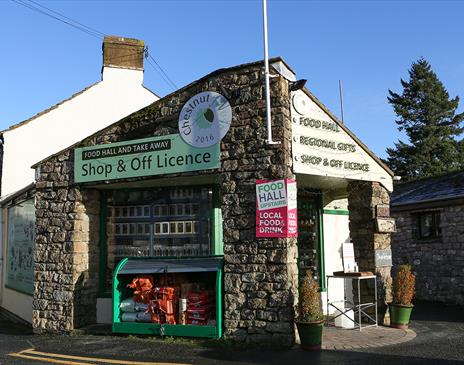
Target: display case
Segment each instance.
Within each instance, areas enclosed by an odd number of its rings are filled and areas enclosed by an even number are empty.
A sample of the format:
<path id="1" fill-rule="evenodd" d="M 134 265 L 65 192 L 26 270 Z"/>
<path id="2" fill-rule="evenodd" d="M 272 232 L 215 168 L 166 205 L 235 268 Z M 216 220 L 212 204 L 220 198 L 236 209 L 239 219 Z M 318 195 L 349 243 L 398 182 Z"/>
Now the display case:
<path id="1" fill-rule="evenodd" d="M 115 270 L 113 280 L 113 319 L 112 330 L 116 333 L 125 333 L 151 335 L 220 338 L 222 334 L 222 305 L 223 291 L 222 287 L 223 267 L 223 256 L 218 256 L 204 257 L 180 258 L 175 257 L 167 258 L 125 258 L 121 260 Z M 212 320 L 200 325 L 192 324 L 177 324 L 123 321 L 122 303 L 133 296 L 134 292 L 128 285 L 137 277 L 147 276 L 154 277 L 154 282 L 160 282 L 168 275 L 173 280 L 202 283 L 214 299 L 214 312 L 211 316 Z M 189 321 L 195 323 L 200 321 Z"/>

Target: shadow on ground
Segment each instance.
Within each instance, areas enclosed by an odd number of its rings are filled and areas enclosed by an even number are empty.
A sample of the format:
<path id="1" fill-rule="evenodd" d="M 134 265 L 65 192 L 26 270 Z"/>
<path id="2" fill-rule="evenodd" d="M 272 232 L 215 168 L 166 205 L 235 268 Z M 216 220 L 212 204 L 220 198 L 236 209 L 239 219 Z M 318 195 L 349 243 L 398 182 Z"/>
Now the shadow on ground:
<path id="1" fill-rule="evenodd" d="M 436 358 L 427 358 L 411 356 L 406 356 L 346 351 L 331 351 L 309 352 L 301 350 L 288 350 L 286 351 L 270 351 L 263 353 L 263 351 L 256 352 L 252 351 L 248 352 L 240 353 L 217 352 L 207 351 L 201 354 L 202 359 L 210 359 L 212 364 L 216 362 L 221 363 L 233 364 L 234 362 L 242 364 L 271 365 L 279 365 L 288 364 L 296 365 L 301 364 L 314 365 L 361 364 L 369 364 L 382 365 L 386 364 L 439 365 L 463 365 L 464 361 L 438 359 Z"/>
<path id="2" fill-rule="evenodd" d="M 428 321 L 451 322 L 464 322 L 464 306 L 461 306 L 441 303 L 433 302 L 418 301 L 414 303 L 415 306 L 412 312 L 411 317 L 412 321 Z"/>
<path id="3" fill-rule="evenodd" d="M 15 335 L 28 335 L 33 333 L 31 326 L 25 323 L 21 323 L 13 320 L 4 314 L 5 313 L 0 312 L 0 334 Z"/>

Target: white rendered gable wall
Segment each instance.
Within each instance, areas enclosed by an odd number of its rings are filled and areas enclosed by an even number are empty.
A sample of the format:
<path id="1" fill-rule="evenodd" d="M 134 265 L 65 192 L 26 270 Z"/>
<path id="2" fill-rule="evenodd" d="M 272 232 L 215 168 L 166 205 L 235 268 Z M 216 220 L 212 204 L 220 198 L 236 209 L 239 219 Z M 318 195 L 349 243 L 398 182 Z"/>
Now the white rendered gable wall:
<path id="1" fill-rule="evenodd" d="M 291 103 L 292 127 L 292 138 L 293 172 L 302 174 L 336 178 L 348 180 L 360 180 L 380 182 L 389 192 L 393 191 L 393 179 L 385 168 L 380 164 L 329 115 L 308 96 L 301 89 L 292 93 Z"/>
<path id="2" fill-rule="evenodd" d="M 67 101 L 50 111 L 17 128 L 4 132 L 4 149 L 2 179 L 2 196 L 6 196 L 25 187 L 34 181 L 34 170 L 30 167 L 35 163 L 77 142 L 157 100 L 156 96 L 142 85 L 143 79 L 143 70 L 104 67 L 103 74 L 103 80 L 75 97 Z"/>

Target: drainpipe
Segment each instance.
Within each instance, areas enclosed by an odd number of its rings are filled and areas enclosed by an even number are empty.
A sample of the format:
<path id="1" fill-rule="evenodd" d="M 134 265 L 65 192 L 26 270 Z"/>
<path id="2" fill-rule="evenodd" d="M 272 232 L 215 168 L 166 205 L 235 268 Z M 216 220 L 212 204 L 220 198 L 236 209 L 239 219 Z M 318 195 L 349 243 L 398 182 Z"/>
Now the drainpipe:
<path id="1" fill-rule="evenodd" d="M 267 144 L 271 145 L 281 143 L 272 140 L 271 112 L 270 96 L 270 92 L 269 77 L 270 79 L 269 70 L 268 43 L 267 30 L 267 0 L 263 0 L 262 4 L 263 6 L 263 22 L 264 44 L 264 52 L 265 74 L 265 87 L 266 109 L 266 114 L 267 136 Z"/>

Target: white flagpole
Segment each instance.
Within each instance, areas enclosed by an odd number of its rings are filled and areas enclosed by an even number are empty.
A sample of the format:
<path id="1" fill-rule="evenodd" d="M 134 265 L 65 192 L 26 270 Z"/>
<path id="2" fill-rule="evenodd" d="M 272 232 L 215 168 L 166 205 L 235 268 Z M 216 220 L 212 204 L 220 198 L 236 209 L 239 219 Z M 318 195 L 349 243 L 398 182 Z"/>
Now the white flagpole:
<path id="1" fill-rule="evenodd" d="M 267 0 L 262 0 L 263 14 L 263 22 L 264 44 L 264 52 L 265 74 L 265 87 L 266 109 L 266 114 L 267 136 L 267 144 L 276 144 L 280 143 L 272 140 L 271 112 L 270 97 L 269 72 L 268 42 L 267 25 Z"/>

